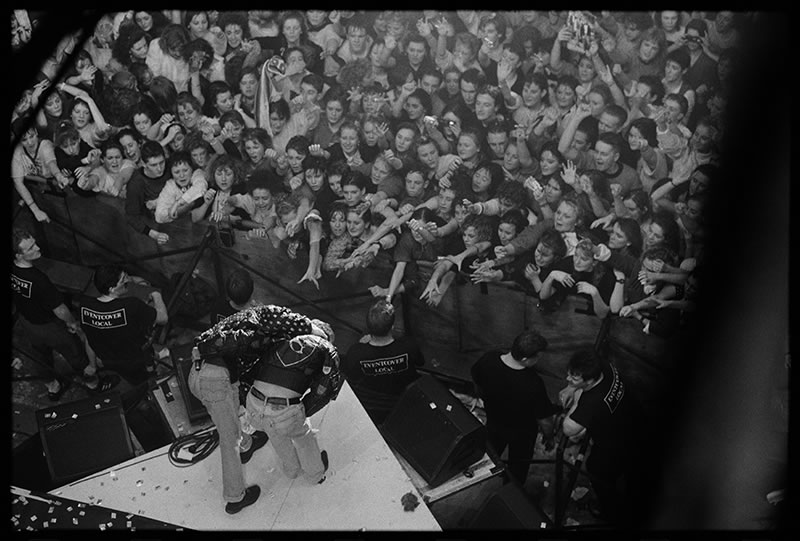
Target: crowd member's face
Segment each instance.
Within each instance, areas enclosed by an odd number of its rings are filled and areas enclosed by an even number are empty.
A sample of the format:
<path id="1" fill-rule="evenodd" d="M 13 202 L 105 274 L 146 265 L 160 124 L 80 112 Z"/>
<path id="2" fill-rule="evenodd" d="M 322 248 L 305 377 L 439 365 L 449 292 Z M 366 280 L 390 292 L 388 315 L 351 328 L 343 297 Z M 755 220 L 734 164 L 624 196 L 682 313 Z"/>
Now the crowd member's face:
<path id="1" fill-rule="evenodd" d="M 546 89 L 543 89 L 534 83 L 526 83 L 523 87 L 522 97 L 523 99 L 523 104 L 530 109 L 534 110 L 539 108 L 546 93 Z"/>
<path id="2" fill-rule="evenodd" d="M 620 119 L 617 117 L 605 111 L 600 114 L 598 121 L 598 131 L 600 134 L 607 133 L 617 133 L 621 126 Z"/>
<path id="3" fill-rule="evenodd" d="M 638 222 L 641 221 L 643 209 L 638 206 L 634 200 L 629 198 L 624 200 L 623 203 L 628 212 L 630 217 Z"/>
<path id="4" fill-rule="evenodd" d="M 551 205 L 559 202 L 563 194 L 561 187 L 558 181 L 554 178 L 550 178 L 545 186 L 544 193 L 546 202 Z"/>
<path id="5" fill-rule="evenodd" d="M 241 76 L 239 83 L 239 88 L 241 93 L 243 97 L 249 98 L 253 98 L 255 96 L 258 84 L 258 81 L 256 75 L 252 73 L 246 73 Z"/>
<path id="6" fill-rule="evenodd" d="M 520 162 L 518 154 L 518 149 L 516 145 L 508 145 L 503 155 L 503 166 L 507 171 L 512 172 L 516 171 L 520 166 Z"/>
<path id="7" fill-rule="evenodd" d="M 638 38 L 641 33 L 641 31 L 636 24 L 631 23 L 627 23 L 624 31 L 626 39 L 630 41 L 634 41 Z"/>
<path id="8" fill-rule="evenodd" d="M 132 57 L 138 60 L 145 60 L 147 56 L 148 50 L 148 44 L 146 38 L 143 37 L 130 45 L 130 53 Z"/>
<path id="9" fill-rule="evenodd" d="M 384 100 L 384 96 L 379 94 L 371 93 L 369 94 L 365 94 L 362 99 L 362 106 L 365 115 L 376 115 L 380 110 L 382 104 Z"/>
<path id="10" fill-rule="evenodd" d="M 60 96 L 57 92 L 53 92 L 53 93 L 49 95 L 44 105 L 44 109 L 47 114 L 52 117 L 60 117 L 63 112 L 63 102 Z"/>
<path id="11" fill-rule="evenodd" d="M 579 152 L 588 149 L 589 145 L 588 140 L 588 136 L 585 131 L 577 130 L 575 134 L 571 143 L 571 148 Z"/>
<path id="12" fill-rule="evenodd" d="M 195 164 L 199 168 L 204 168 L 208 164 L 209 160 L 209 153 L 205 147 L 196 147 L 190 151 L 190 155 Z"/>
<path id="13" fill-rule="evenodd" d="M 383 66 L 382 59 L 383 52 L 385 48 L 384 44 L 380 42 L 375 42 L 372 46 L 370 50 L 369 56 L 372 66 L 378 68 Z"/>
<path id="14" fill-rule="evenodd" d="M 360 189 L 355 185 L 351 184 L 347 184 L 342 186 L 343 196 L 348 206 L 354 206 L 360 202 L 363 198 L 365 191 L 364 189 Z"/>
<path id="15" fill-rule="evenodd" d="M 191 104 L 179 104 L 177 109 L 178 113 L 178 118 L 181 124 L 188 130 L 190 130 L 196 127 L 199 119 L 199 112 Z"/>
<path id="16" fill-rule="evenodd" d="M 457 145 L 457 153 L 460 158 L 465 161 L 474 158 L 478 153 L 479 149 L 474 139 L 469 136 L 463 135 L 459 137 Z"/>
<path id="17" fill-rule="evenodd" d="M 254 204 L 257 209 L 263 210 L 268 209 L 272 206 L 273 198 L 270 190 L 262 188 L 256 188 L 251 191 L 251 196 L 253 199 Z"/>
<path id="18" fill-rule="evenodd" d="M 493 118 L 496 114 L 497 107 L 496 106 L 495 100 L 490 94 L 477 94 L 475 100 L 475 113 L 479 121 L 483 122 L 487 122 Z"/>
<path id="19" fill-rule="evenodd" d="M 282 213 L 279 217 L 284 227 L 297 218 L 297 212 L 295 208 L 283 214 Z"/>
<path id="20" fill-rule="evenodd" d="M 460 89 L 459 85 L 460 81 L 460 76 L 458 72 L 452 71 L 445 74 L 445 80 L 444 82 L 447 93 L 451 96 L 458 94 Z"/>
<path id="21" fill-rule="evenodd" d="M 316 88 L 312 85 L 307 83 L 301 83 L 300 87 L 301 89 L 301 93 L 306 103 L 316 104 L 319 98 L 319 93 Z"/>
<path id="22" fill-rule="evenodd" d="M 516 226 L 512 224 L 508 223 L 500 223 L 498 227 L 498 235 L 501 245 L 506 246 L 516 235 Z"/>
<path id="23" fill-rule="evenodd" d="M 642 136 L 638 129 L 638 128 L 632 126 L 629 131 L 628 138 L 628 142 L 632 150 L 640 150 L 640 145 L 639 141 Z"/>
<path id="24" fill-rule="evenodd" d="M 451 124 L 460 130 L 461 122 L 459 118 L 456 114 L 452 112 L 448 112 L 443 115 L 444 126 L 443 131 L 445 136 L 451 139 L 454 137 L 454 133 Z"/>
<path id="25" fill-rule="evenodd" d="M 15 253 L 15 257 L 24 261 L 33 261 L 41 257 L 41 250 L 34 238 L 28 237 L 19 242 L 17 253 Z"/>
<path id="26" fill-rule="evenodd" d="M 226 36 L 227 42 L 229 48 L 234 49 L 238 48 L 242 43 L 244 33 L 242 27 L 237 24 L 230 24 L 225 27 L 224 31 Z"/>
<path id="27" fill-rule="evenodd" d="M 452 189 L 446 188 L 442 188 L 439 192 L 437 197 L 438 201 L 438 213 L 444 215 L 448 215 L 453 209 L 453 205 L 455 198 L 455 193 Z"/>
<path id="28" fill-rule="evenodd" d="M 421 102 L 417 96 L 408 97 L 403 107 L 406 112 L 410 121 L 416 121 L 424 115 L 425 111 Z"/>
<path id="29" fill-rule="evenodd" d="M 472 63 L 474 59 L 475 53 L 470 46 L 460 41 L 456 42 L 453 53 L 456 60 L 463 65 L 468 65 Z"/>
<path id="30" fill-rule="evenodd" d="M 364 53 L 367 44 L 366 35 L 366 30 L 362 28 L 349 27 L 347 31 L 347 40 L 353 53 L 359 55 Z"/>
<path id="31" fill-rule="evenodd" d="M 596 153 L 595 158 L 595 163 L 597 170 L 604 172 L 610 171 L 617 162 L 619 155 L 610 144 L 605 143 L 599 140 L 595 145 L 595 149 Z"/>
<path id="32" fill-rule="evenodd" d="M 36 147 L 38 146 L 39 138 L 37 133 L 35 129 L 29 129 L 22 135 L 21 141 L 23 148 L 32 153 L 36 151 Z"/>
<path id="33" fill-rule="evenodd" d="M 566 202 L 561 202 L 554 215 L 554 229 L 559 232 L 573 232 L 577 223 L 578 215 L 577 209 L 573 205 Z"/>
<path id="34" fill-rule="evenodd" d="M 647 229 L 645 240 L 645 248 L 648 249 L 656 246 L 664 242 L 665 237 L 664 232 L 661 226 L 656 223 L 652 222 Z"/>
<path id="35" fill-rule="evenodd" d="M 690 147 L 697 152 L 705 153 L 710 151 L 713 143 L 713 133 L 712 128 L 704 124 L 698 124 L 690 140 Z"/>
<path id="36" fill-rule="evenodd" d="M 683 71 L 681 67 L 676 61 L 668 60 L 665 65 L 665 82 L 672 83 L 680 80 L 683 74 Z"/>
<path id="37" fill-rule="evenodd" d="M 382 159 L 378 160 L 376 159 L 373 163 L 371 170 L 371 179 L 373 183 L 377 185 L 384 180 L 389 176 L 391 170 L 389 165 L 386 161 Z"/>
<path id="38" fill-rule="evenodd" d="M 343 198 L 343 192 L 341 184 L 341 180 L 342 176 L 341 174 L 332 174 L 328 176 L 328 184 L 331 189 L 338 197 Z"/>
<path id="39" fill-rule="evenodd" d="M 543 175 L 548 176 L 552 175 L 557 172 L 561 165 L 559 160 L 553 152 L 549 150 L 546 150 L 541 153 L 540 158 L 540 167 Z"/>
<path id="40" fill-rule="evenodd" d="M 192 170 L 191 166 L 187 163 L 183 162 L 175 163 L 171 168 L 171 172 L 173 180 L 180 186 L 184 186 L 189 184 L 191 178 Z"/>
<path id="41" fill-rule="evenodd" d="M 472 179 L 472 189 L 476 194 L 480 194 L 486 192 L 491 185 L 491 175 L 488 169 L 484 168 L 480 168 L 473 174 Z"/>
<path id="42" fill-rule="evenodd" d="M 573 257 L 573 263 L 575 271 L 579 272 L 583 272 L 590 271 L 594 267 L 595 261 L 591 254 L 584 253 L 582 250 L 575 250 Z"/>
<path id="43" fill-rule="evenodd" d="M 576 97 L 576 92 L 569 85 L 563 84 L 559 84 L 556 88 L 556 103 L 559 108 L 564 109 L 570 108 L 575 103 Z"/>
<path id="44" fill-rule="evenodd" d="M 640 45 L 639 56 L 642 61 L 647 62 L 651 61 L 658 55 L 659 51 L 659 46 L 656 42 L 649 40 L 643 40 Z"/>
<path id="45" fill-rule="evenodd" d="M 80 129 L 88 125 L 91 120 L 91 114 L 89 106 L 81 102 L 74 106 L 71 114 L 71 118 L 73 123 L 76 128 Z"/>
<path id="46" fill-rule="evenodd" d="M 346 129 L 340 130 L 340 143 L 343 151 L 348 154 L 352 154 L 356 151 L 358 144 L 358 135 L 356 131 L 347 127 Z"/>
<path id="47" fill-rule="evenodd" d="M 439 89 L 441 82 L 438 76 L 432 75 L 427 74 L 422 77 L 420 81 L 420 85 L 423 90 L 431 96 L 435 91 Z"/>
<path id="48" fill-rule="evenodd" d="M 587 97 L 588 103 L 589 103 L 591 116 L 595 118 L 599 118 L 606 106 L 605 102 L 602 96 L 595 92 L 590 92 Z"/>
<path id="49" fill-rule="evenodd" d="M 508 134 L 505 132 L 492 132 L 487 135 L 488 144 L 492 151 L 495 159 L 503 159 L 508 145 Z"/>
<path id="50" fill-rule="evenodd" d="M 723 33 L 727 31 L 730 27 L 733 22 L 734 15 L 732 11 L 719 11 L 715 18 L 715 25 L 718 31 Z"/>
<path id="51" fill-rule="evenodd" d="M 340 237 L 347 232 L 347 224 L 345 215 L 341 212 L 334 212 L 331 216 L 329 221 L 329 225 L 331 232 L 334 237 Z"/>
<path id="52" fill-rule="evenodd" d="M 418 158 L 423 165 L 430 170 L 434 169 L 438 166 L 439 156 L 438 149 L 434 142 L 426 142 L 426 143 L 419 145 L 417 149 Z"/>
<path id="53" fill-rule="evenodd" d="M 355 212 L 349 212 L 347 216 L 347 230 L 351 237 L 356 238 L 360 237 L 364 232 L 366 228 L 366 224 L 362 216 Z"/>
<path id="54" fill-rule="evenodd" d="M 307 154 L 301 153 L 294 149 L 289 149 L 286 153 L 287 160 L 290 167 L 293 172 L 298 173 L 302 172 L 302 162 L 305 158 Z"/>
<path id="55" fill-rule="evenodd" d="M 581 83 L 585 83 L 589 82 L 593 80 L 595 76 L 595 71 L 594 66 L 591 60 L 585 57 L 582 57 L 578 65 L 578 79 Z"/>
<path id="56" fill-rule="evenodd" d="M 144 163 L 144 167 L 143 170 L 146 176 L 152 178 L 156 178 L 160 177 L 164 174 L 166 161 L 164 156 L 156 156 L 148 158 Z"/>
<path id="57" fill-rule="evenodd" d="M 698 51 L 702 48 L 702 44 L 693 40 L 686 40 L 686 46 L 689 51 L 694 52 Z M 697 29 L 691 28 L 687 28 L 685 31 L 685 35 L 688 39 L 689 37 L 693 38 L 698 39 L 700 38 L 700 33 Z"/>
<path id="58" fill-rule="evenodd" d="M 609 236 L 608 248 L 616 250 L 622 249 L 630 245 L 630 241 L 629 241 L 624 233 L 618 223 L 615 223 Z"/>
<path id="59" fill-rule="evenodd" d="M 315 169 L 309 169 L 305 171 L 305 180 L 308 185 L 312 191 L 316 192 L 320 190 L 325 183 L 325 176 L 323 171 Z"/>
<path id="60" fill-rule="evenodd" d="M 465 247 L 469 248 L 475 245 L 478 240 L 478 234 L 476 228 L 473 226 L 469 226 L 465 228 L 462 234 L 462 237 Z"/>
<path id="61" fill-rule="evenodd" d="M 264 158 L 266 150 L 264 146 L 260 141 L 253 139 L 248 139 L 244 144 L 245 152 L 252 163 L 257 164 Z"/>
<path id="62" fill-rule="evenodd" d="M 232 141 L 237 144 L 240 142 L 242 133 L 244 129 L 244 125 L 237 122 L 228 121 L 224 124 L 223 128 L 230 132 Z"/>
<path id="63" fill-rule="evenodd" d="M 370 121 L 364 122 L 362 131 L 365 144 L 368 146 L 374 146 L 377 142 L 380 135 L 374 122 Z"/>
<path id="64" fill-rule="evenodd" d="M 548 266 L 552 263 L 555 258 L 555 255 L 552 249 L 551 249 L 540 242 L 537 246 L 534 252 L 534 260 L 536 264 L 540 269 Z"/>
<path id="65" fill-rule="evenodd" d="M 307 19 L 310 24 L 316 27 L 320 25 L 325 21 L 327 16 L 327 12 L 323 10 L 308 10 L 305 13 Z"/>
<path id="66" fill-rule="evenodd" d="M 183 132 L 178 132 L 170 143 L 169 146 L 172 151 L 176 151 L 183 150 L 186 136 Z"/>
<path id="67" fill-rule="evenodd" d="M 331 99 L 327 102 L 326 107 L 326 116 L 329 123 L 334 124 L 338 122 L 342 119 L 343 112 L 344 110 L 343 105 L 340 101 Z"/>
<path id="68" fill-rule="evenodd" d="M 462 98 L 467 105 L 471 106 L 475 103 L 477 91 L 475 84 L 467 81 L 461 80 L 460 83 L 460 91 Z"/>
<path id="69" fill-rule="evenodd" d="M 660 17 L 662 28 L 667 32 L 672 32 L 676 30 L 678 24 L 679 16 L 679 12 L 675 11 L 662 11 Z"/>
<path id="70" fill-rule="evenodd" d="M 135 22 L 139 25 L 140 28 L 146 32 L 150 31 L 153 27 L 153 18 L 148 12 L 144 11 L 140 11 L 135 13 L 134 18 Z"/>
<path id="71" fill-rule="evenodd" d="M 668 99 L 664 101 L 664 105 L 666 109 L 668 122 L 676 123 L 680 121 L 683 117 L 683 113 L 680 105 L 676 100 Z"/>
<path id="72" fill-rule="evenodd" d="M 216 95 L 216 101 L 215 105 L 220 114 L 233 110 L 233 98 L 230 91 L 226 91 Z"/>
<path id="73" fill-rule="evenodd" d="M 214 176 L 215 183 L 220 191 L 227 192 L 232 188 L 235 178 L 233 170 L 229 167 L 220 167 L 216 169 Z"/>
<path id="74" fill-rule="evenodd" d="M 80 148 L 80 138 L 75 138 L 77 139 L 63 141 L 59 147 L 63 152 L 69 156 L 77 156 Z"/>
<path id="75" fill-rule="evenodd" d="M 456 202 L 454 208 L 454 217 L 457 223 L 458 227 L 462 226 L 466 218 L 469 214 L 469 211 L 465 208 L 461 202 Z"/>
<path id="76" fill-rule="evenodd" d="M 406 48 L 406 52 L 410 65 L 414 67 L 420 66 L 425 57 L 425 47 L 423 43 L 410 41 Z"/>
<path id="77" fill-rule="evenodd" d="M 286 61 L 288 69 L 297 73 L 304 73 L 306 69 L 306 65 L 305 58 L 302 52 L 298 50 L 294 50 L 287 57 Z"/>
<path id="78" fill-rule="evenodd" d="M 702 193 L 706 191 L 710 182 L 710 178 L 702 172 L 698 171 L 694 171 L 690 178 L 689 191 L 691 195 Z"/>
<path id="79" fill-rule="evenodd" d="M 280 134 L 283 129 L 286 125 L 287 119 L 282 117 L 276 112 L 271 112 L 269 116 L 270 127 L 274 135 Z"/>
<path id="80" fill-rule="evenodd" d="M 407 152 L 410 148 L 412 144 L 414 137 L 414 132 L 407 128 L 403 128 L 398 131 L 395 137 L 395 147 L 397 151 L 402 153 Z"/>
<path id="81" fill-rule="evenodd" d="M 208 18 L 206 13 L 201 12 L 194 15 L 190 21 L 188 27 L 193 38 L 201 38 L 205 33 L 208 29 Z"/>
<path id="82" fill-rule="evenodd" d="M 125 152 L 125 156 L 129 159 L 135 162 L 138 162 L 140 155 L 140 147 L 138 141 L 130 135 L 125 135 L 120 138 L 120 142 Z"/>
<path id="83" fill-rule="evenodd" d="M 411 172 L 406 175 L 405 182 L 405 188 L 407 196 L 414 198 L 422 196 L 426 187 L 426 183 L 422 175 L 418 172 Z"/>

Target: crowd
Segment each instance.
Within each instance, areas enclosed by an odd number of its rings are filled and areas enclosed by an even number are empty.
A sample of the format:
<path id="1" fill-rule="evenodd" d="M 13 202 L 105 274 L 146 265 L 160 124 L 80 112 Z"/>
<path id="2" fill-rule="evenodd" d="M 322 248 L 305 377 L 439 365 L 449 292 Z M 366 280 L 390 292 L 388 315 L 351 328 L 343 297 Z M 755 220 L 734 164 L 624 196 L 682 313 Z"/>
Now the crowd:
<path id="1" fill-rule="evenodd" d="M 39 222 L 50 220 L 25 187 L 25 176 L 39 176 L 84 198 L 101 193 L 123 199 L 127 222 L 134 232 L 162 245 L 171 241 L 162 224 L 180 220 L 215 223 L 222 229 L 239 229 L 294 256 L 307 251 L 309 264 L 300 281 L 312 281 L 372 265 L 382 251 L 394 264 L 390 282 L 370 285 L 372 295 L 391 302 L 398 293 L 416 296 L 436 308 L 452 282 L 502 282 L 538 298 L 543 311 L 555 311 L 568 295 L 585 298 L 589 313 L 601 318 L 611 314 L 640 321 L 642 332 L 668 338 L 692 315 L 706 236 L 704 213 L 709 185 L 716 182 L 730 77 L 739 57 L 740 31 L 753 15 L 730 12 L 444 11 L 168 11 L 116 11 L 103 16 L 61 80 L 54 77 L 77 44 L 77 35 L 65 36 L 13 111 L 11 135 L 20 138 L 12 156 L 12 175 L 17 193 Z M 422 283 L 417 265 L 423 260 L 433 265 L 429 280 Z M 24 134 L 20 128 L 41 99 L 45 102 Z M 30 18 L 18 9 L 17 26 Z"/>

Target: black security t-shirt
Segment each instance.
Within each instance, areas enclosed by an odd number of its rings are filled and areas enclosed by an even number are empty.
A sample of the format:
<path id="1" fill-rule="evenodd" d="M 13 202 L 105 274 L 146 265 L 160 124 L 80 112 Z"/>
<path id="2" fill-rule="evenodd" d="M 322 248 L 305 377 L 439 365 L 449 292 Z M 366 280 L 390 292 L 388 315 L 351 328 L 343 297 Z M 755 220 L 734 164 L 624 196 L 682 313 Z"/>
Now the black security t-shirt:
<path id="1" fill-rule="evenodd" d="M 25 268 L 12 264 L 11 275 L 11 286 L 15 305 L 24 318 L 33 324 L 43 324 L 51 322 L 57 319 L 52 310 L 63 303 L 63 296 L 53 284 L 45 273 L 35 267 Z"/>
<path id="2" fill-rule="evenodd" d="M 383 418 L 376 420 L 373 415 L 385 417 L 397 402 L 407 386 L 419 377 L 416 368 L 424 364 L 424 357 L 415 341 L 409 337 L 402 337 L 385 346 L 375 346 L 368 344 L 356 343 L 349 349 L 343 361 L 342 370 L 355 393 L 371 417 L 377 422 L 382 422 Z"/>
<path id="3" fill-rule="evenodd" d="M 106 302 L 102 302 L 94 298 L 88 298 L 83 301 L 80 310 L 80 322 L 91 346 L 101 359 L 116 360 L 137 360 L 146 355 L 142 350 L 147 335 L 155 321 L 157 313 L 155 309 L 137 298 L 131 297 L 124 297 Z"/>

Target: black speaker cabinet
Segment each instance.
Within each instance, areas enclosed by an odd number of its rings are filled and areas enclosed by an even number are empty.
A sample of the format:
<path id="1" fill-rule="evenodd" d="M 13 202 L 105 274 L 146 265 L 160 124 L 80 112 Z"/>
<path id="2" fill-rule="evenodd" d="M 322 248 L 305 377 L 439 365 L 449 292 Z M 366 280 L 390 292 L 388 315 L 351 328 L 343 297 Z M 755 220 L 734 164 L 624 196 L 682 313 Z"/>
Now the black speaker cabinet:
<path id="1" fill-rule="evenodd" d="M 35 414 L 49 471 L 53 482 L 64 484 L 133 458 L 134 451 L 119 392 L 114 392 L 38 410 Z"/>
<path id="2" fill-rule="evenodd" d="M 482 458 L 486 450 L 487 433 L 485 428 L 444 385 L 431 375 L 425 374 L 409 386 L 382 425 L 382 433 L 387 441 L 420 475 L 432 487 L 439 486 Z"/>
<path id="3" fill-rule="evenodd" d="M 188 358 L 178 357 L 175 362 L 176 372 L 180 389 L 188 417 L 191 423 L 209 418 L 208 411 L 200 400 L 190 392 L 188 385 L 188 377 L 189 373 L 193 368 L 194 363 L 190 357 Z"/>
<path id="4" fill-rule="evenodd" d="M 476 514 L 474 519 L 470 524 L 468 528 L 478 530 L 498 530 L 502 529 L 515 530 L 530 530 L 550 528 L 552 523 L 545 513 L 540 509 L 512 482 L 504 486 L 496 493 L 489 497 Z"/>

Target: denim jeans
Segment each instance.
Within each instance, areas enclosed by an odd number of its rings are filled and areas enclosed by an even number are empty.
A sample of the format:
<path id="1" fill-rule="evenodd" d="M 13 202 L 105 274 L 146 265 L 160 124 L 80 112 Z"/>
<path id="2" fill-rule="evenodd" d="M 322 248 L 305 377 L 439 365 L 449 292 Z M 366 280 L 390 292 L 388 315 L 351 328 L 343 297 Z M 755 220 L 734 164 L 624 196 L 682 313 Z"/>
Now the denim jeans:
<path id="1" fill-rule="evenodd" d="M 315 432 L 312 430 L 310 420 L 306 418 L 304 406 L 299 404 L 289 406 L 268 404 L 256 398 L 252 394 L 248 394 L 246 404 L 250 417 L 250 421 L 255 428 L 266 432 L 273 447 L 280 460 L 281 467 L 286 476 L 290 478 L 296 478 L 302 471 L 311 482 L 316 483 L 324 476 L 325 468 L 322 462 Z"/>
<path id="2" fill-rule="evenodd" d="M 219 444 L 222 463 L 223 499 L 227 502 L 237 502 L 242 499 L 246 488 L 240 454 L 240 450 L 249 449 L 252 440 L 250 436 L 242 432 L 238 415 L 239 407 L 239 399 L 238 382 L 233 384 L 229 381 L 229 373 L 226 368 L 208 363 L 204 363 L 199 371 L 191 367 L 188 378 L 188 385 L 191 393 L 201 401 L 208 411 L 219 435 Z"/>

